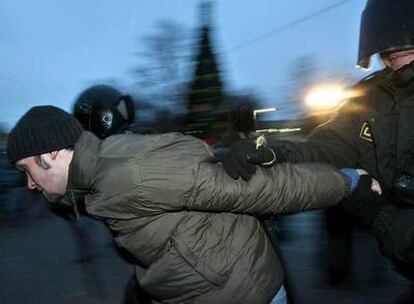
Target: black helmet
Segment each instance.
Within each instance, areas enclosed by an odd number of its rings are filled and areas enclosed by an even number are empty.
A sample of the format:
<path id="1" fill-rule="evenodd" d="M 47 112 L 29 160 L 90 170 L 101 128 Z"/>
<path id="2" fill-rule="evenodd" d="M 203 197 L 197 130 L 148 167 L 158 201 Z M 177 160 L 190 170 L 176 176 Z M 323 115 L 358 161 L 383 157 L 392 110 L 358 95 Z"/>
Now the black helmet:
<path id="1" fill-rule="evenodd" d="M 111 135 L 122 132 L 134 121 L 135 113 L 132 98 L 127 95 L 122 95 L 119 91 L 112 87 L 107 85 L 95 85 L 83 91 L 75 101 L 73 113 L 83 126 L 85 130 L 89 130 L 101 138 L 105 138 Z"/>
<path id="2" fill-rule="evenodd" d="M 246 133 L 255 131 L 256 126 L 256 122 L 254 114 L 254 108 L 252 103 L 248 102 L 239 102 L 230 113 L 231 124 L 236 131 Z"/>
<path id="3" fill-rule="evenodd" d="M 377 53 L 381 53 L 414 48 L 414 0 L 368 0 L 361 17 L 359 50 L 357 66 L 364 68 L 370 67 L 371 56 Z"/>

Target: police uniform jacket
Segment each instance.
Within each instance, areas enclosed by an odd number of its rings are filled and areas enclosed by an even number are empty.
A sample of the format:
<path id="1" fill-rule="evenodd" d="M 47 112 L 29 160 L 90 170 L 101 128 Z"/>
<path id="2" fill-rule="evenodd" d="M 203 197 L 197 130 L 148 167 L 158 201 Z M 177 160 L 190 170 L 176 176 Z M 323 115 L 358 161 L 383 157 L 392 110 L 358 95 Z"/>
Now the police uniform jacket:
<path id="1" fill-rule="evenodd" d="M 393 185 L 402 174 L 414 175 L 414 81 L 409 84 L 401 85 L 395 75 L 387 70 L 382 70 L 364 80 L 354 87 L 353 92 L 355 96 L 342 106 L 336 115 L 329 121 L 316 128 L 305 142 L 294 143 L 268 138 L 274 148 L 280 161 L 289 161 L 296 162 L 305 161 L 328 162 L 339 168 L 348 167 L 365 169 L 369 174 L 380 182 L 385 197 L 394 203 L 399 203 L 393 192 Z M 414 264 L 414 209 L 408 205 L 383 221 L 381 229 L 386 235 L 380 238 L 382 248 L 387 256 L 404 263 Z"/>

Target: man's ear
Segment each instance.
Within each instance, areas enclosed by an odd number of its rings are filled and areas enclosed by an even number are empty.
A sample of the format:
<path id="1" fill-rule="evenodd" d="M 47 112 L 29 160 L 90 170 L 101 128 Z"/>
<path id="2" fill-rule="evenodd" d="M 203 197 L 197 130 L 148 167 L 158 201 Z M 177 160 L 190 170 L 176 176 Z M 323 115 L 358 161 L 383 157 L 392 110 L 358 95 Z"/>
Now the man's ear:
<path id="1" fill-rule="evenodd" d="M 53 151 L 48 153 L 47 153 L 50 159 L 55 160 L 57 157 L 59 153 L 59 151 Z"/>

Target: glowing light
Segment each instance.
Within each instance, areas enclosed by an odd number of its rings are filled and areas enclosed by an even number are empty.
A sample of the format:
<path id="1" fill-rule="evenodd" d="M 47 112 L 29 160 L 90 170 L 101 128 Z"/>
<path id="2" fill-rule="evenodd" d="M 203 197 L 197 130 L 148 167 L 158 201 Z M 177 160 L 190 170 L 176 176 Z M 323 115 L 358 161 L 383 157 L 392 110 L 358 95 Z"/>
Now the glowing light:
<path id="1" fill-rule="evenodd" d="M 254 117 L 256 117 L 257 114 L 272 112 L 275 112 L 276 110 L 276 108 L 274 107 L 270 108 L 256 109 L 253 112 Z"/>
<path id="2" fill-rule="evenodd" d="M 302 130 L 302 128 L 270 128 L 266 129 L 260 129 L 255 131 L 258 133 L 271 133 L 276 132 L 280 133 L 297 132 Z"/>
<path id="3" fill-rule="evenodd" d="M 358 92 L 350 90 L 345 90 L 342 86 L 338 85 L 331 85 L 327 86 L 323 86 L 317 87 L 310 91 L 305 98 L 305 103 L 311 110 L 316 111 L 331 111 L 335 110 L 339 107 L 346 101 L 350 98 L 354 97 L 359 96 Z"/>

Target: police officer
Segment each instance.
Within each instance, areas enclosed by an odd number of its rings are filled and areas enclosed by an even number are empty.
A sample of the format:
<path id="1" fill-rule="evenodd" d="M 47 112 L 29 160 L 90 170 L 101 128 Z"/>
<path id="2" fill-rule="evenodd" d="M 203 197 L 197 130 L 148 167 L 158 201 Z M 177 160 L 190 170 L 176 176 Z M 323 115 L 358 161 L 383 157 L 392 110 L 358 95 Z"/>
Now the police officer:
<path id="1" fill-rule="evenodd" d="M 135 119 L 135 110 L 133 101 L 131 96 L 123 94 L 118 90 L 111 86 L 107 85 L 94 85 L 85 90 L 76 98 L 73 109 L 73 113 L 82 125 L 84 129 L 90 131 L 99 137 L 103 139 L 115 134 L 126 133 L 155 133 L 155 131 L 144 128 L 139 128 L 133 124 Z M 148 295 L 140 288 L 139 284 L 133 275 L 128 282 L 126 288 L 123 301 L 123 304 L 143 304 L 151 302 Z M 74 209 L 77 217 L 79 215 L 77 209 L 82 209 L 83 203 L 83 197 L 74 193 L 70 193 L 64 197 L 63 202 L 70 206 L 69 209 L 73 211 L 68 213 L 62 212 L 63 215 L 72 214 Z M 131 257 L 125 252 L 117 249 L 121 256 L 128 261 Z"/>
<path id="2" fill-rule="evenodd" d="M 256 131 L 256 121 L 254 113 L 254 107 L 252 103 L 248 102 L 238 102 L 234 107 L 229 113 L 228 118 L 228 123 L 229 127 L 219 140 L 218 142 L 213 145 L 215 151 L 224 149 L 229 147 L 235 142 L 240 139 L 247 138 L 256 137 L 255 129 Z"/>
<path id="3" fill-rule="evenodd" d="M 114 134 L 124 133 L 135 118 L 135 112 L 132 98 L 128 95 L 124 95 L 119 91 L 113 87 L 106 85 L 95 85 L 82 92 L 75 101 L 73 112 L 75 117 L 81 122 L 85 130 L 88 130 L 95 134 L 102 139 Z"/>
<path id="4" fill-rule="evenodd" d="M 365 169 L 372 177 L 379 181 L 382 191 L 382 196 L 371 192 L 347 199 L 342 206 L 375 233 L 383 253 L 394 261 L 401 272 L 409 277 L 414 279 L 414 206 L 410 205 L 414 200 L 414 195 L 412 179 L 414 175 L 414 130 L 413 126 L 414 106 L 414 1 L 410 0 L 391 1 L 387 0 L 369 0 L 362 14 L 358 66 L 368 68 L 373 55 L 378 54 L 384 65 L 384 69 L 369 76 L 354 87 L 360 94 L 346 103 L 332 120 L 316 128 L 310 135 L 307 141 L 302 143 L 281 142 L 268 137 L 268 142 L 275 153 L 277 162 L 289 161 L 294 162 L 305 161 L 326 162 L 331 163 L 339 168 L 348 167 Z M 246 154 L 247 146 L 253 146 L 251 142 L 242 141 L 236 144 L 225 160 L 224 167 L 233 178 L 243 177 L 251 171 L 251 162 L 257 162 L 256 158 L 262 156 L 258 153 Z"/>

